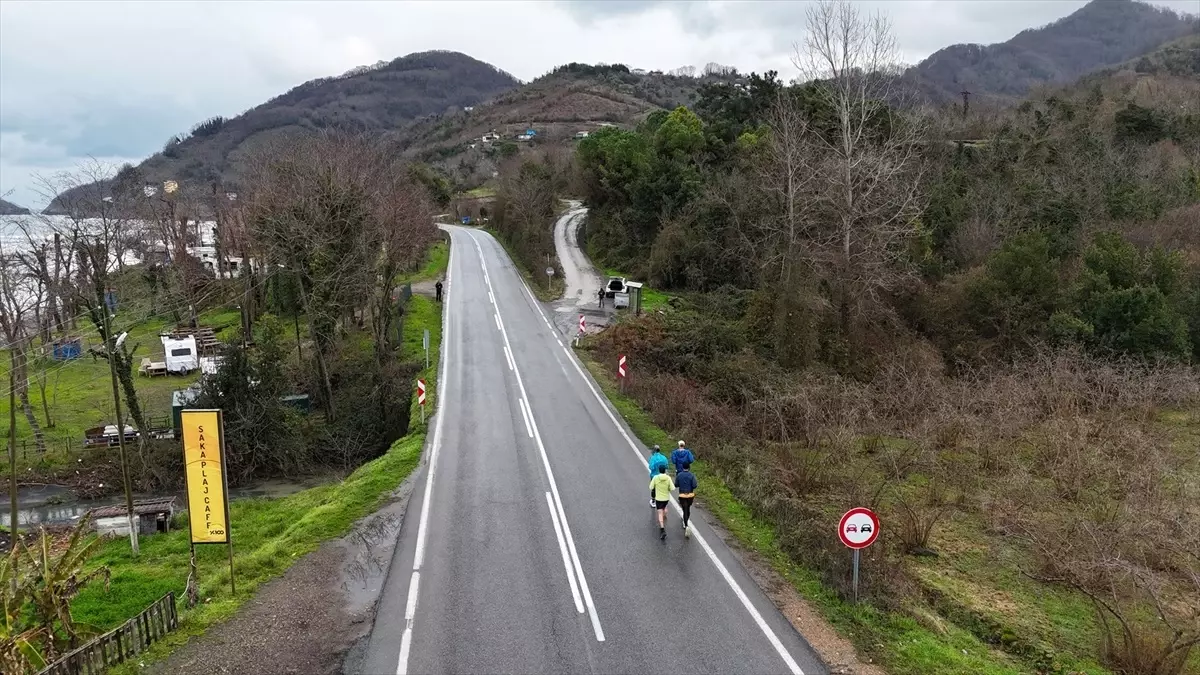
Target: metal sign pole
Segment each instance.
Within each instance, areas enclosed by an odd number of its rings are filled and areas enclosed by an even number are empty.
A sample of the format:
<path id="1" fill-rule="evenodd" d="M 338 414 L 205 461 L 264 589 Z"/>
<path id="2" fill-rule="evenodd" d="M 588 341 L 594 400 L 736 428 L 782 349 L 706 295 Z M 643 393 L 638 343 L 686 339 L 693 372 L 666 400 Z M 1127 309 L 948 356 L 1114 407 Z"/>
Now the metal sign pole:
<path id="1" fill-rule="evenodd" d="M 429 361 L 430 337 L 429 330 L 425 328 L 423 335 L 423 345 L 425 353 L 426 369 L 428 369 L 430 364 Z"/>
<path id="2" fill-rule="evenodd" d="M 860 561 L 860 549 L 854 549 L 853 554 L 853 593 L 854 603 L 858 604 L 859 571 Z"/>
<path id="3" fill-rule="evenodd" d="M 226 456 L 228 452 L 222 411 L 218 411 L 217 415 L 220 438 L 221 470 L 222 488 L 224 495 L 225 526 L 230 572 L 231 595 L 236 595 L 236 588 L 234 568 L 234 551 L 233 551 L 229 501 L 227 466 Z"/>

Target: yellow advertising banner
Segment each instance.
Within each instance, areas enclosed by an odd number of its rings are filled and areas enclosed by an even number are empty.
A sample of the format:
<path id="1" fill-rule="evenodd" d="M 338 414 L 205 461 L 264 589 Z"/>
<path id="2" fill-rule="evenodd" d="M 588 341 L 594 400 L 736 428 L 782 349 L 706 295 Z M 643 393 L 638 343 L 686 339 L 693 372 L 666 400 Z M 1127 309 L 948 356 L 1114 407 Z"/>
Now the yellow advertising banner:
<path id="1" fill-rule="evenodd" d="M 182 427 L 191 540 L 194 543 L 228 543 L 227 502 L 220 414 L 220 410 L 183 410 L 182 415 Z"/>

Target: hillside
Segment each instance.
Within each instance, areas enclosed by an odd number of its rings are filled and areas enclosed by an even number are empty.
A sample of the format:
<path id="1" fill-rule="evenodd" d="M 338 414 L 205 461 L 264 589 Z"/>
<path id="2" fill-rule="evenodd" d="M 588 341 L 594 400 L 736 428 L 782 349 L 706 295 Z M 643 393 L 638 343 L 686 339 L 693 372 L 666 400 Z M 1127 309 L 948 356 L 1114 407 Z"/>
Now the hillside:
<path id="1" fill-rule="evenodd" d="M 909 71 L 924 95 L 935 101 L 955 101 L 964 89 L 983 99 L 1015 99 L 1026 95 L 1035 85 L 1068 83 L 1090 72 L 1137 58 L 1164 43 L 1197 31 L 1200 27 L 1195 17 L 1182 17 L 1170 11 L 1132 0 L 1094 0 L 1076 12 L 1044 27 L 1023 31 L 1008 41 L 992 45 L 958 44 L 939 50 Z"/>
<path id="2" fill-rule="evenodd" d="M 29 210 L 0 198 L 0 216 L 11 215 L 24 215 L 29 213 Z"/>
<path id="3" fill-rule="evenodd" d="M 628 128 L 635 126 L 651 112 L 693 103 L 703 85 L 728 76 L 687 77 L 629 69 L 623 65 L 599 66 L 571 63 L 525 85 L 469 110 L 458 110 L 424 119 L 397 134 L 397 143 L 409 155 L 443 168 L 461 185 L 481 184 L 496 170 L 499 160 L 523 150 L 569 146 L 579 132 L 592 132 L 606 125 Z M 536 137 L 527 141 L 515 140 L 527 129 L 536 130 Z M 494 132 L 501 138 L 496 142 L 482 143 L 482 136 Z"/>
<path id="4" fill-rule="evenodd" d="M 137 167 L 146 181 L 173 179 L 184 185 L 195 182 L 209 183 L 214 180 L 236 181 L 239 165 L 255 148 L 272 138 L 319 129 L 334 128 L 381 133 L 397 129 L 423 116 L 472 105 L 519 86 L 519 80 L 498 68 L 458 52 L 434 51 L 411 54 L 385 63 L 356 68 L 340 76 L 310 80 L 234 118 L 212 118 L 196 125 L 191 132 L 168 140 L 162 151 L 151 156 Z M 55 203 L 46 212 L 55 211 Z"/>

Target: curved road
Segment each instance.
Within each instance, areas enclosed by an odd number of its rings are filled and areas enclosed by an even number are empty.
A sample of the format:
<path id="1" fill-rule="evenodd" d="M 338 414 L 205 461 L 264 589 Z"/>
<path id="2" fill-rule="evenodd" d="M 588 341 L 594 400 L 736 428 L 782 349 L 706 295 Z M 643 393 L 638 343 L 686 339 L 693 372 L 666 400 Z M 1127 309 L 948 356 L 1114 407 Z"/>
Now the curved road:
<path id="1" fill-rule="evenodd" d="M 809 646 L 767 599 L 700 515 L 692 539 L 683 538 L 675 506 L 665 544 L 659 541 L 648 503 L 646 456 L 551 325 L 499 244 L 484 232 L 447 225 L 452 241 L 439 381 L 442 399 L 424 465 L 410 501 L 363 661 L 365 673 L 602 673 L 666 672 L 826 673 Z"/>

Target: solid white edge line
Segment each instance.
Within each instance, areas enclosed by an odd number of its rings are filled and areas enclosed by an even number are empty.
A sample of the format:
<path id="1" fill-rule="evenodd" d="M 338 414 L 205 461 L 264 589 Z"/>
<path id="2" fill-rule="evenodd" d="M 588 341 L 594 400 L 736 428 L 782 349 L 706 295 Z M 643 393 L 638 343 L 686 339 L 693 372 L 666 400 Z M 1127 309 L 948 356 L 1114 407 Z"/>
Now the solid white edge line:
<path id="1" fill-rule="evenodd" d="M 805 675 L 799 666 L 778 637 L 755 606 L 699 531 L 693 526 L 693 534 L 709 558 L 761 630 L 794 675 Z M 597 390 L 590 377 L 582 367 L 576 354 L 567 346 L 559 343 L 583 381 L 636 456 L 642 465 L 648 467 L 648 461 L 641 453 L 638 446 L 615 417 L 608 402 Z M 544 311 L 522 279 L 527 295 L 533 303 L 533 308 L 545 317 Z M 681 516 L 682 510 L 674 496 L 671 500 L 676 514 Z"/>
<path id="2" fill-rule="evenodd" d="M 439 347 L 439 375 L 436 387 L 437 403 L 436 420 L 431 444 L 428 471 L 419 522 L 416 549 L 414 557 L 414 572 L 411 579 L 406 600 L 406 626 L 402 636 L 396 675 L 406 675 L 412 639 L 412 629 L 419 592 L 419 570 L 422 564 L 428 528 L 429 511 L 437 459 L 441 444 L 443 423 L 445 418 L 444 406 L 450 345 L 450 304 L 444 304 L 443 309 L 441 341 Z M 453 254 L 453 236 L 451 232 L 451 244 L 448 248 L 447 270 L 444 284 L 446 297 L 450 294 L 454 265 L 458 257 Z"/>
<path id="3" fill-rule="evenodd" d="M 534 436 L 529 414 L 524 399 L 518 399 L 524 421 L 529 438 L 533 438 Z"/>
<path id="4" fill-rule="evenodd" d="M 545 495 L 558 542 L 560 551 L 571 590 L 573 599 L 578 613 L 585 613 L 585 608 L 580 596 L 575 577 L 573 575 L 571 563 L 568 551 L 554 505 L 551 493 L 548 490 Z"/>
<path id="5" fill-rule="evenodd" d="M 573 538 L 554 476 L 532 409 L 529 407 L 529 415 L 535 441 L 546 471 L 548 480 L 574 566 L 584 600 L 587 607 L 597 641 L 604 642 L 605 638 Z M 514 373 L 522 399 L 529 399 L 518 369 Z M 506 345 L 511 349 L 506 330 L 501 326 L 501 333 Z M 482 263 L 483 255 L 478 240 L 472 235 Z"/>

